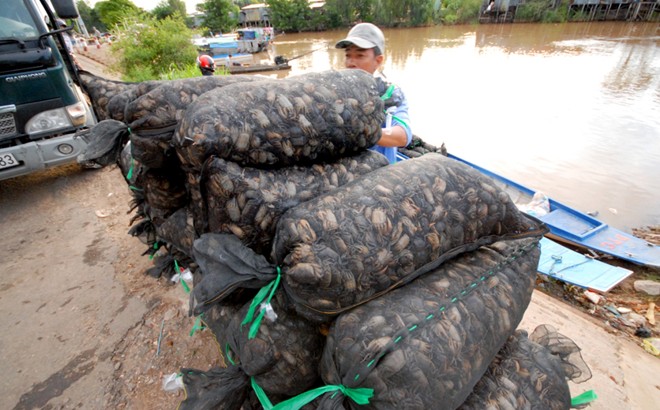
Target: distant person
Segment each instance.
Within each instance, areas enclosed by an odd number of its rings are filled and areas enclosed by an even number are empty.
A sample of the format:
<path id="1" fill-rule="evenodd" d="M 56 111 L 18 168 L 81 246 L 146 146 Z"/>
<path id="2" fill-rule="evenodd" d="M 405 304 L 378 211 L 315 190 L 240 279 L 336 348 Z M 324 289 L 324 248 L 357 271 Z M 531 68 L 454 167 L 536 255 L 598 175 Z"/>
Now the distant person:
<path id="1" fill-rule="evenodd" d="M 495 0 L 491 0 L 488 5 L 484 12 L 485 13 L 490 13 L 494 11 L 495 4 Z"/>
<path id="2" fill-rule="evenodd" d="M 383 97 L 387 114 L 386 121 L 381 130 L 381 137 L 375 146 L 370 149 L 381 153 L 387 157 L 390 163 L 396 163 L 397 147 L 405 147 L 413 140 L 408 111 L 408 103 L 403 93 L 399 87 L 386 83 L 381 77 L 377 77 L 377 81 L 382 88 Z M 383 33 L 378 27 L 370 23 L 360 23 L 353 27 L 346 38 L 336 43 L 336 48 L 345 49 L 345 67 L 351 69 L 361 69 L 373 75 L 381 66 L 384 60 L 385 42 Z"/>
<path id="3" fill-rule="evenodd" d="M 101 37 L 101 33 L 94 25 L 93 28 L 93 32 L 95 37 L 99 38 Z"/>
<path id="4" fill-rule="evenodd" d="M 200 70 L 203 76 L 210 76 L 214 75 L 215 69 L 215 62 L 211 56 L 205 55 L 200 55 L 197 59 L 197 63 Z"/>

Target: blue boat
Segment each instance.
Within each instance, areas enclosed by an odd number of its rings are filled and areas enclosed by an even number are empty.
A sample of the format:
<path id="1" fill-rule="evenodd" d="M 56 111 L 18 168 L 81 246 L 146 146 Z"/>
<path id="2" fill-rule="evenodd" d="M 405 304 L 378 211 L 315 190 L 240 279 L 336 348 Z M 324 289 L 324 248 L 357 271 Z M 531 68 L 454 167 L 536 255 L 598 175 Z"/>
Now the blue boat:
<path id="1" fill-rule="evenodd" d="M 591 250 L 616 257 L 639 265 L 660 268 L 660 246 L 652 244 L 642 239 L 612 227 L 605 223 L 589 215 L 572 208 L 567 205 L 547 197 L 548 212 L 532 214 L 549 226 L 550 232 L 547 236 L 558 241 L 567 243 L 574 246 Z M 507 192 L 517 206 L 523 208 L 541 194 L 534 190 L 524 186 L 449 153 L 449 157 L 468 165 L 495 180 L 501 188 Z"/>

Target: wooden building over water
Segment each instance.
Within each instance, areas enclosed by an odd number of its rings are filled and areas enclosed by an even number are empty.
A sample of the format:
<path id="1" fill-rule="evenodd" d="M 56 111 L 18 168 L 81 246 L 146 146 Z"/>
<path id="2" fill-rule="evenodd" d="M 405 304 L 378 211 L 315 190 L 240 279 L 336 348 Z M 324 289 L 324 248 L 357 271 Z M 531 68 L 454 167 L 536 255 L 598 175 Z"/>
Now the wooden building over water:
<path id="1" fill-rule="evenodd" d="M 660 21 L 660 0 L 568 0 L 567 17 L 568 21 Z M 512 23 L 516 21 L 524 21 L 520 12 L 525 7 L 538 2 L 533 0 L 483 0 L 480 12 L 479 22 L 484 24 L 493 23 Z M 562 0 L 552 0 L 547 2 L 547 10 L 557 10 L 563 2 Z M 516 17 L 517 12 L 519 17 Z"/>

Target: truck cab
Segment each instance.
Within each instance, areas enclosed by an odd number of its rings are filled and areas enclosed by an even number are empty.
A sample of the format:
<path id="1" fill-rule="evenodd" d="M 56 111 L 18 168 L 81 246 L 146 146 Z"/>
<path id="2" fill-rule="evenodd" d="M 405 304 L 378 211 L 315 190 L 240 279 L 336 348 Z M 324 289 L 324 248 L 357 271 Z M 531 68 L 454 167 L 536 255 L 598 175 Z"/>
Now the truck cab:
<path id="1" fill-rule="evenodd" d="M 86 96 L 80 88 L 74 59 L 67 48 L 65 37 L 72 27 L 62 27 L 63 19 L 77 18 L 78 13 L 73 0 L 3 0 L 0 9 L 0 180 L 27 174 L 39 170 L 74 161 L 88 143 L 81 133 L 96 124 L 96 118 Z"/>

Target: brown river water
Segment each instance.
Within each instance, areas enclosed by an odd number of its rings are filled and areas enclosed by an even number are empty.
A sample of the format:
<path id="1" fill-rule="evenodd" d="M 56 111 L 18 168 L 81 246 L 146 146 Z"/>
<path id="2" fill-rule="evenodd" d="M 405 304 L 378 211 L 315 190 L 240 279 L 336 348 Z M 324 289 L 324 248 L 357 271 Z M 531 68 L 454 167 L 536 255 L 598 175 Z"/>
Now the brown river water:
<path id="1" fill-rule="evenodd" d="M 660 25 L 655 23 L 594 22 L 590 23 L 484 25 L 384 30 L 386 38 L 386 57 L 384 75 L 403 89 L 409 101 L 413 132 L 432 144 L 439 145 L 444 142 L 450 152 L 525 185 L 540 190 L 549 196 L 585 212 L 598 213 L 598 218 L 628 232 L 631 228 L 660 224 L 660 51 Z M 269 56 L 281 55 L 290 58 L 308 53 L 291 61 L 292 71 L 268 75 L 279 78 L 303 73 L 343 67 L 343 52 L 333 47 L 347 32 L 343 30 L 314 33 L 288 33 L 277 37 Z"/>

